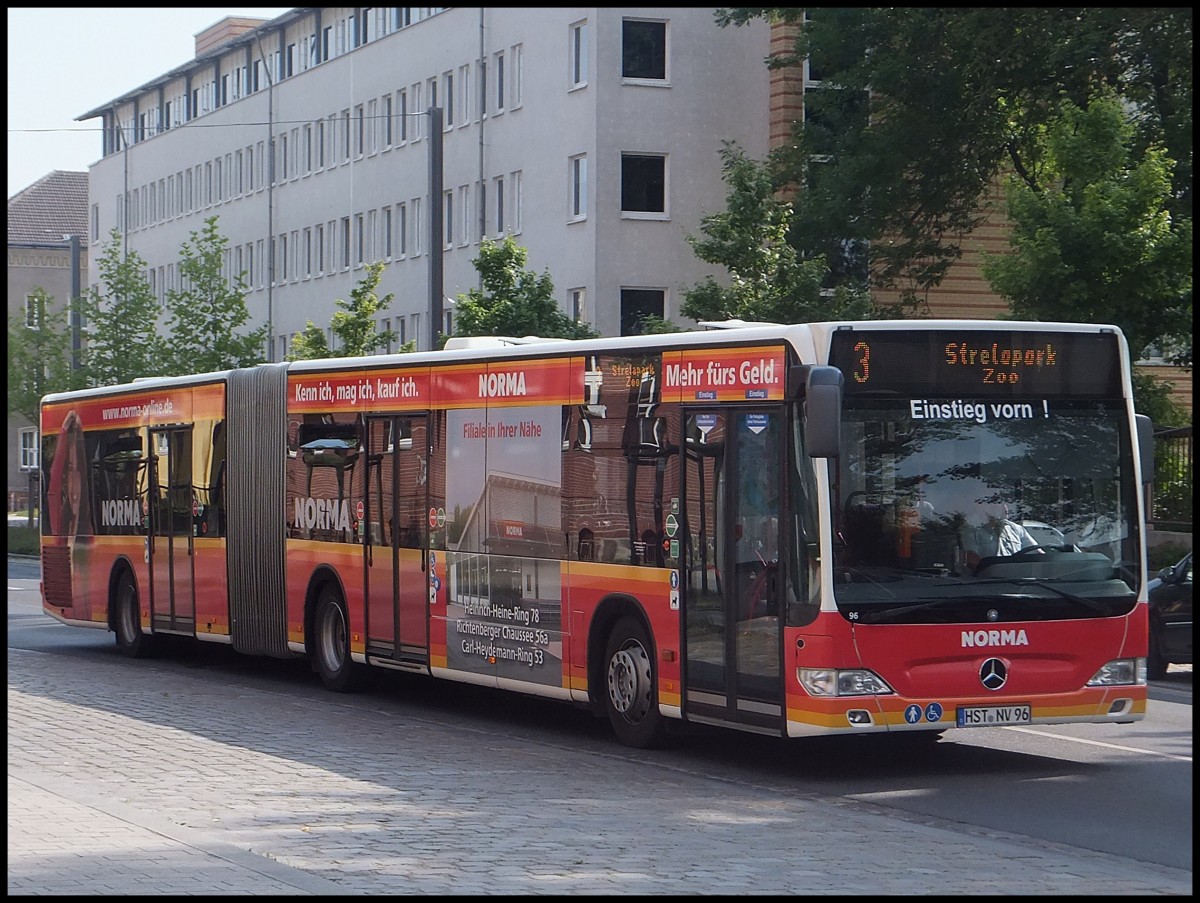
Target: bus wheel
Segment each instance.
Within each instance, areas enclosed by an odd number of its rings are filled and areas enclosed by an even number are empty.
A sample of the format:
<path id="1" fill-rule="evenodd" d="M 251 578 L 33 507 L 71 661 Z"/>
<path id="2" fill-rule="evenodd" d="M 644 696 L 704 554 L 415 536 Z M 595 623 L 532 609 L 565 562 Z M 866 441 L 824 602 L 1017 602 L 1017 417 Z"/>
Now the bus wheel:
<path id="1" fill-rule="evenodd" d="M 656 678 L 653 658 L 649 651 L 651 647 L 647 633 L 639 618 L 627 616 L 620 619 L 611 632 L 606 649 L 606 708 L 610 722 L 619 741 L 625 745 L 637 748 L 653 747 L 661 742 L 664 731 L 664 720 L 657 706 Z"/>
<path id="2" fill-rule="evenodd" d="M 142 632 L 140 621 L 140 608 L 137 588 L 132 574 L 126 569 L 118 580 L 115 599 L 115 633 L 117 647 L 123 655 L 133 658 L 144 658 L 152 652 L 155 638 Z"/>
<path id="3" fill-rule="evenodd" d="M 357 669 L 350 657 L 348 620 L 344 606 L 336 589 L 327 586 L 321 590 L 317 605 L 315 627 L 315 658 L 316 668 L 325 686 L 334 692 L 349 692 L 357 688 Z"/>

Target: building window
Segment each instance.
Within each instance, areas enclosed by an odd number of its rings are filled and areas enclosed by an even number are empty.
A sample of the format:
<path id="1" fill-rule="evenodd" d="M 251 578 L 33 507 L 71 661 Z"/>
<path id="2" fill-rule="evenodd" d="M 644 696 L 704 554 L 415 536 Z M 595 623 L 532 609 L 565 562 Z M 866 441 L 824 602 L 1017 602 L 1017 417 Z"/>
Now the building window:
<path id="1" fill-rule="evenodd" d="M 364 262 L 365 250 L 366 242 L 364 228 L 364 218 L 362 214 L 355 215 L 355 233 L 356 263 L 361 266 Z"/>
<path id="2" fill-rule="evenodd" d="M 464 126 L 468 124 L 471 118 L 469 89 L 470 81 L 469 72 L 470 74 L 470 65 L 464 65 L 459 67 L 459 102 L 458 106 L 460 114 L 460 125 Z"/>
<path id="3" fill-rule="evenodd" d="M 399 257 L 405 257 L 407 253 L 407 206 L 402 203 L 397 205 L 396 210 L 397 252 Z"/>
<path id="4" fill-rule="evenodd" d="M 362 105 L 357 105 L 354 110 L 354 152 L 356 157 L 361 157 L 364 153 L 364 111 Z"/>
<path id="5" fill-rule="evenodd" d="M 351 244 L 350 217 L 341 217 L 342 233 L 342 267 L 347 270 L 350 267 L 351 259 Z"/>
<path id="6" fill-rule="evenodd" d="M 444 127 L 447 130 L 454 125 L 455 105 L 454 76 L 452 72 L 445 72 L 443 75 L 443 94 L 445 106 Z"/>
<path id="7" fill-rule="evenodd" d="M 303 230 L 303 237 L 304 243 L 303 247 L 304 267 L 304 274 L 306 278 L 312 276 L 312 229 L 309 227 Z"/>
<path id="8" fill-rule="evenodd" d="M 32 330 L 40 330 L 42 315 L 42 307 L 38 293 L 30 293 L 25 296 L 25 326 Z"/>
<path id="9" fill-rule="evenodd" d="M 512 232 L 518 234 L 522 231 L 523 195 L 523 177 L 521 171 L 514 171 L 510 176 L 512 195 L 510 226 Z"/>
<path id="10" fill-rule="evenodd" d="M 495 93 L 495 112 L 498 114 L 503 112 L 505 108 L 505 56 L 503 50 L 495 54 L 493 58 L 493 66 Z"/>
<path id="11" fill-rule="evenodd" d="M 382 235 L 383 255 L 385 259 L 391 259 L 393 251 L 392 212 L 392 207 L 384 207 L 382 210 Z"/>
<path id="12" fill-rule="evenodd" d="M 342 133 L 342 152 L 343 162 L 348 162 L 350 158 L 351 140 L 351 113 L 349 109 L 342 110 L 342 120 L 343 124 Z"/>
<path id="13" fill-rule="evenodd" d="M 662 214 L 666 213 L 665 202 L 665 157 L 660 155 L 622 154 L 621 189 L 621 209 L 623 213 L 649 213 Z"/>
<path id="14" fill-rule="evenodd" d="M 666 23 L 662 21 L 652 21 L 625 19 L 622 24 L 622 74 L 624 78 L 662 81 L 666 79 Z"/>
<path id="15" fill-rule="evenodd" d="M 422 248 L 422 233 L 421 202 L 421 198 L 414 198 L 411 202 L 410 207 L 412 215 L 411 218 L 412 240 L 412 252 L 413 256 L 420 256 Z"/>
<path id="16" fill-rule="evenodd" d="M 637 335 L 642 333 L 642 322 L 646 316 L 652 316 L 660 319 L 664 318 L 665 304 L 665 291 L 660 289 L 623 289 L 621 291 L 621 335 Z"/>
<path id="17" fill-rule="evenodd" d="M 320 276 L 325 270 L 325 230 L 324 225 L 319 224 L 316 228 L 315 245 L 317 259 L 316 263 L 317 267 L 317 272 Z"/>
<path id="18" fill-rule="evenodd" d="M 453 242 L 453 211 L 454 207 L 452 190 L 446 190 L 444 193 L 445 204 L 444 205 L 444 238 L 443 247 L 448 250 Z"/>
<path id="19" fill-rule="evenodd" d="M 467 185 L 463 185 L 458 188 L 458 193 L 461 210 L 459 218 L 458 239 L 460 247 L 468 244 L 470 237 L 470 230 L 468 226 L 471 220 L 470 207 L 470 200 L 471 194 Z"/>
<path id="20" fill-rule="evenodd" d="M 279 235 L 280 265 L 280 274 L 279 281 L 286 281 L 288 278 L 288 268 L 289 252 L 288 237 L 286 233 Z"/>
<path id="21" fill-rule="evenodd" d="M 37 429 L 33 427 L 19 429 L 19 446 L 20 450 L 19 469 L 26 472 L 39 470 L 39 446 Z"/>
<path id="22" fill-rule="evenodd" d="M 587 159 L 586 154 L 570 158 L 570 188 L 571 220 L 584 220 L 587 215 Z"/>
<path id="23" fill-rule="evenodd" d="M 523 54 L 523 46 L 518 44 L 512 47 L 510 53 L 510 82 L 509 107 L 515 109 L 521 106 L 523 101 L 523 68 L 522 64 Z"/>
<path id="24" fill-rule="evenodd" d="M 407 117 L 408 111 L 406 90 L 401 90 L 397 92 L 397 114 L 398 136 L 398 143 L 402 144 L 406 143 L 408 135 L 408 124 Z"/>
<path id="25" fill-rule="evenodd" d="M 505 226 L 504 191 L 505 185 L 505 181 L 503 177 L 498 177 L 494 180 L 495 186 L 496 209 L 495 224 L 495 233 L 498 237 L 504 235 Z"/>
<path id="26" fill-rule="evenodd" d="M 569 83 L 572 88 L 586 86 L 588 75 L 587 68 L 587 22 L 583 21 L 570 26 L 569 33 Z"/>
<path id="27" fill-rule="evenodd" d="M 391 147 L 393 143 L 393 102 L 392 97 L 389 93 L 382 98 L 382 115 L 383 137 L 383 145 L 385 149 Z"/>
<path id="28" fill-rule="evenodd" d="M 573 320 L 580 321 L 585 318 L 586 289 L 582 288 L 576 288 L 569 290 L 570 304 Z"/>

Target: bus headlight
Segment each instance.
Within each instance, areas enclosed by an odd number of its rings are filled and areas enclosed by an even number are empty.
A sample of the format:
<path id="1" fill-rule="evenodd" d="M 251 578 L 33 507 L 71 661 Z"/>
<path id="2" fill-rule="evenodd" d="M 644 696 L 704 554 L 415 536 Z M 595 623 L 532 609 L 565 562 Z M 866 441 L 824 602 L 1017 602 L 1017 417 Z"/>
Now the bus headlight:
<path id="1" fill-rule="evenodd" d="M 797 668 L 797 677 L 802 686 L 813 697 L 885 695 L 895 692 L 885 682 L 871 671 L 863 669 L 842 670 L 826 669 Z"/>
<path id="2" fill-rule="evenodd" d="M 1098 687 L 1132 685 L 1144 685 L 1147 681 L 1146 658 L 1130 658 L 1111 661 L 1102 666 L 1099 670 L 1086 684 L 1090 687 Z"/>

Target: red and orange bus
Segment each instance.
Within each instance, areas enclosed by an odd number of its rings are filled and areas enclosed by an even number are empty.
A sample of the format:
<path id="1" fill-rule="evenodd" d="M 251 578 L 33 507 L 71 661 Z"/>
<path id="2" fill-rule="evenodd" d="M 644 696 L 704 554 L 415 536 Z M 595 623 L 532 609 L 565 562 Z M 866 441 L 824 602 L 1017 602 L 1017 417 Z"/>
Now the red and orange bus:
<path id="1" fill-rule="evenodd" d="M 453 340 L 436 352 L 285 363 L 50 395 L 42 401 L 42 586 L 45 612 L 67 624 L 112 630 L 123 653 L 143 657 L 167 634 L 226 644 L 247 655 L 308 658 L 328 688 L 349 691 L 369 668 L 391 668 L 554 698 L 607 714 L 621 743 L 652 746 L 674 719 L 784 736 L 891 733 L 925 737 L 978 726 L 1132 722 L 1145 717 L 1147 633 L 1142 483 L 1150 450 L 1148 421 L 1133 414 L 1128 348 L 1114 326 L 941 320 L 744 325 L 678 334 L 571 341 Z"/>

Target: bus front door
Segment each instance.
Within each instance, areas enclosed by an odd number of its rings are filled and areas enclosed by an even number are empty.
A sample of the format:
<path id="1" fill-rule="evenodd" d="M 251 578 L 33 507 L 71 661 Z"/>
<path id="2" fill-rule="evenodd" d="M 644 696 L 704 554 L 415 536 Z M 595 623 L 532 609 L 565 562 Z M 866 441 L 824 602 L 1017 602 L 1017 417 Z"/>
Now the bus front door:
<path id="1" fill-rule="evenodd" d="M 193 558 L 194 527 L 197 522 L 197 501 L 193 489 L 192 431 L 190 425 L 150 429 L 151 451 L 149 517 L 149 562 L 150 566 L 152 623 L 155 630 L 193 633 L 195 620 Z"/>
<path id="2" fill-rule="evenodd" d="M 428 428 L 426 415 L 372 416 L 367 419 L 368 468 L 363 532 L 367 610 L 368 655 L 385 661 L 424 665 L 428 664 L 428 598 L 425 564 L 428 456 Z"/>
<path id="3" fill-rule="evenodd" d="M 786 439 L 785 419 L 780 408 L 723 408 L 685 412 L 684 521 L 686 538 L 683 563 L 686 646 L 684 711 L 691 720 L 735 723 L 777 734 L 783 727 L 780 545 L 781 487 Z"/>

